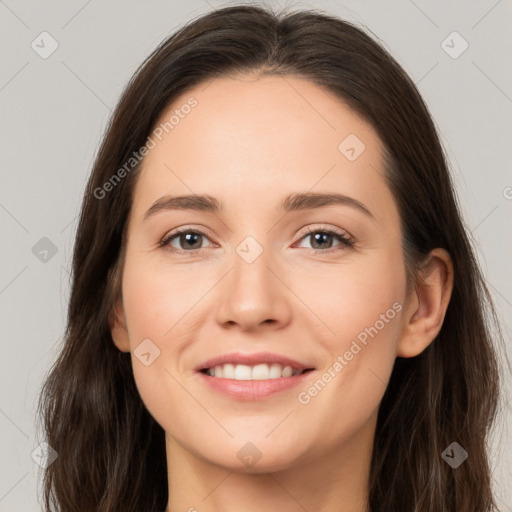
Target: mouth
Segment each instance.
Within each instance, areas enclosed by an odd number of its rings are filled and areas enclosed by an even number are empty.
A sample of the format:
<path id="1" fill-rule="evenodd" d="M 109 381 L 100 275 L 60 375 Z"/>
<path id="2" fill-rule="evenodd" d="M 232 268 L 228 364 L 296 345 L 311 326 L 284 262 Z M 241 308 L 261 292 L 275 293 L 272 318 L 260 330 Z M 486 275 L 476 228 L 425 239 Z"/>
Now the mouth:
<path id="1" fill-rule="evenodd" d="M 299 362 L 286 356 L 269 352 L 261 352 L 252 354 L 237 352 L 233 352 L 209 359 L 196 367 L 196 374 L 207 388 L 232 400 L 248 401 L 257 400 L 276 395 L 305 383 L 315 371 L 314 367 L 309 364 Z"/>
<path id="2" fill-rule="evenodd" d="M 201 373 L 217 379 L 231 379 L 239 381 L 244 381 L 255 380 L 260 381 L 284 378 L 289 378 L 301 375 L 313 370 L 313 368 L 307 368 L 303 369 L 277 363 L 264 363 L 253 365 L 227 363 L 221 365 L 200 369 Z"/>
<path id="3" fill-rule="evenodd" d="M 238 353 L 222 355 L 204 362 L 196 370 L 202 381 L 209 389 L 235 400 L 250 401 L 265 398 L 300 385 L 314 372 L 315 368 L 286 357 L 270 353 L 249 354 Z"/>

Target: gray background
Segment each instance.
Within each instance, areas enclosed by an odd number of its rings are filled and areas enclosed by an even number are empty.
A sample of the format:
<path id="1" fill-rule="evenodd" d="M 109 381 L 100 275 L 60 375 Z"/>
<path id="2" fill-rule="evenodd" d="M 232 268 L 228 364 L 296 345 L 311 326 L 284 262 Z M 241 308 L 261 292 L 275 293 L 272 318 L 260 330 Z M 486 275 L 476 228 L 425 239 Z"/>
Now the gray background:
<path id="1" fill-rule="evenodd" d="M 123 88 L 141 61 L 166 37 L 191 18 L 226 4 L 212 0 L 135 2 L 131 1 L 70 0 L 53 2 L 0 0 L 1 65 L 0 69 L 1 153 L 0 223 L 2 236 L 0 275 L 0 345 L 1 349 L 0 426 L 0 511 L 21 512 L 40 511 L 37 499 L 39 467 L 30 456 L 41 440 L 35 425 L 35 406 L 42 379 L 58 352 L 65 326 L 73 238 L 83 190 L 107 120 Z M 511 250 L 512 180 L 511 167 L 512 103 L 512 4 L 511 0 L 459 1 L 363 1 L 286 2 L 297 7 L 315 7 L 361 24 L 381 40 L 417 84 L 434 117 L 450 162 L 463 212 L 503 324 L 505 340 L 510 357 L 512 293 Z M 512 511 L 512 455 L 510 430 L 512 418 L 506 395 L 505 410 L 496 429 L 491 448 L 497 495 L 503 511 Z M 453 59 L 441 44 L 455 30 L 470 44 L 465 52 Z M 42 44 L 38 36 L 45 30 L 59 43 L 56 51 L 44 60 L 31 46 L 33 41 L 49 49 L 49 38 Z M 461 50 L 462 40 L 448 38 L 452 53 Z M 48 242 L 40 238 L 48 237 L 57 252 L 42 253 Z M 281 7 L 285 2 L 264 2 Z"/>

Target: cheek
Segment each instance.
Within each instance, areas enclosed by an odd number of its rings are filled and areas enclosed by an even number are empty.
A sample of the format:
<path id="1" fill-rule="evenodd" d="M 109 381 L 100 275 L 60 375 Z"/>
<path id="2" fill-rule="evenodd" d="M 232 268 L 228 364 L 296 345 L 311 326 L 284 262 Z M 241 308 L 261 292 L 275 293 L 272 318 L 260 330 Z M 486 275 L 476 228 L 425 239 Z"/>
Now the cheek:
<path id="1" fill-rule="evenodd" d="M 135 381 L 140 395 L 146 407 L 160 424 L 167 417 L 171 417 L 180 405 L 176 371 L 174 366 L 168 363 L 177 360 L 182 349 L 179 333 L 185 323 L 184 318 L 193 300 L 192 294 L 187 287 L 176 286 L 176 281 L 149 262 L 139 260 L 135 257 L 127 257 L 125 264 L 123 278 L 123 303 L 126 319 Z"/>
<path id="2" fill-rule="evenodd" d="M 378 405 L 386 389 L 396 356 L 396 343 L 400 334 L 403 303 L 405 296 L 405 270 L 400 253 L 396 254 L 391 250 L 385 258 L 381 253 L 360 263 L 341 268 L 320 279 L 309 280 L 309 307 L 322 322 L 316 330 L 323 333 L 318 337 L 327 356 L 319 377 L 313 388 L 300 390 L 305 393 L 297 398 L 299 402 L 319 414 L 332 416 L 333 425 L 347 421 L 355 425 L 364 421 Z M 351 411 L 352 419 L 344 418 L 335 413 L 339 406 Z M 331 408 L 328 412 L 320 412 L 324 407 Z M 305 297 L 306 287 L 301 292 Z"/>
<path id="3" fill-rule="evenodd" d="M 363 343 L 370 340 L 379 340 L 373 347 L 374 351 L 389 350 L 391 342 L 395 340 L 399 332 L 400 323 L 399 319 L 405 295 L 405 269 L 399 252 L 390 247 L 388 254 L 380 252 L 363 259 L 354 259 L 351 263 L 314 274 L 314 278 L 306 279 L 302 276 L 293 287 L 297 295 L 304 298 L 304 303 L 313 314 L 311 318 L 319 325 L 317 334 L 322 333 L 321 339 L 332 354 L 342 353 L 350 348 L 352 340 L 358 339 Z"/>
<path id="4" fill-rule="evenodd" d="M 152 339 L 158 344 L 164 344 L 164 340 L 173 339 L 173 346 L 177 346 L 175 342 L 180 340 L 176 333 L 183 331 L 183 322 L 187 322 L 194 315 L 193 306 L 198 303 L 208 290 L 208 284 L 203 281 L 198 282 L 197 273 L 192 269 L 183 269 L 182 267 L 170 268 L 153 261 L 133 258 L 131 261 L 127 261 L 123 278 L 123 303 L 126 315 L 132 350 L 140 340 L 146 338 Z"/>

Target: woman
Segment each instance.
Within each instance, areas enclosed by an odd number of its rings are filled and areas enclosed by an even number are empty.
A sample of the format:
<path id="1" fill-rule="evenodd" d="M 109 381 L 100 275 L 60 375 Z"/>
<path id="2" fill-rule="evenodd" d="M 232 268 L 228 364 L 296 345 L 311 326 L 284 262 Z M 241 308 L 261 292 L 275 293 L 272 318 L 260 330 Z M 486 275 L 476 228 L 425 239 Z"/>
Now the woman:
<path id="1" fill-rule="evenodd" d="M 59 456 L 45 471 L 45 507 L 63 511 L 302 510 L 317 511 L 495 511 L 486 441 L 499 398 L 499 373 L 488 321 L 493 306 L 463 225 L 442 149 L 428 110 L 408 76 L 382 47 L 354 25 L 314 10 L 278 15 L 268 9 L 246 5 L 218 9 L 192 22 L 164 41 L 140 67 L 124 92 L 105 135 L 86 189 L 75 245 L 72 288 L 65 345 L 44 386 L 40 406 L 48 442 Z"/>

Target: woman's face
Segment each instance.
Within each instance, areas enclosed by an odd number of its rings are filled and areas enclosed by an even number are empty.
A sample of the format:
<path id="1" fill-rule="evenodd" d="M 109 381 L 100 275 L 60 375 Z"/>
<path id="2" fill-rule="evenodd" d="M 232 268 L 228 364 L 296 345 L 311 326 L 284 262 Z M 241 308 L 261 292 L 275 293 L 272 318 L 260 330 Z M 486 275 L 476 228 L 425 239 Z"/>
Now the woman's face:
<path id="1" fill-rule="evenodd" d="M 144 404 L 166 432 L 168 444 L 204 460 L 235 470 L 258 472 L 283 469 L 337 453 L 359 453 L 371 446 L 379 404 L 391 373 L 404 323 L 406 284 L 398 209 L 383 177 L 382 145 L 374 130 L 333 95 L 306 80 L 289 77 L 244 78 L 218 79 L 185 92 L 164 112 L 158 124 L 174 119 L 163 128 L 157 125 L 136 186 L 128 226 L 120 318 L 113 337 L 118 348 L 131 351 L 135 379 Z M 176 206 L 178 196 L 194 196 Z M 179 229 L 185 233 L 160 243 Z"/>

